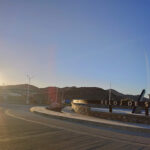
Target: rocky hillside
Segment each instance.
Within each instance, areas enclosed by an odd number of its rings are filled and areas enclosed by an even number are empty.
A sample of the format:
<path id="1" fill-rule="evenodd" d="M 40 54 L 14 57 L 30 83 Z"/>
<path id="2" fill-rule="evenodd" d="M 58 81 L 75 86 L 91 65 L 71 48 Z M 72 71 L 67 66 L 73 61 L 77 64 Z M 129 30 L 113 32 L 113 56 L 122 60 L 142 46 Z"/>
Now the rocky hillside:
<path id="1" fill-rule="evenodd" d="M 68 99 L 72 100 L 73 99 L 79 99 L 96 100 L 108 100 L 109 98 L 109 90 L 105 90 L 101 88 L 95 87 L 66 87 L 64 88 L 58 88 L 58 98 L 61 100 Z M 31 85 L 30 86 L 30 93 L 32 96 L 32 100 L 34 103 L 38 103 L 43 104 L 48 103 L 48 88 L 50 87 L 43 88 L 39 88 L 35 86 Z M 25 97 L 26 97 L 27 91 L 27 84 L 22 84 L 20 85 L 0 86 L 0 95 L 2 96 L 3 94 L 12 93 L 17 93 Z M 138 95 L 126 95 L 119 92 L 113 89 L 112 90 L 112 95 L 111 96 L 112 100 L 116 100 L 118 101 L 122 99 L 128 98 L 131 99 L 136 100 L 138 99 Z M 147 100 L 145 97 L 144 100 Z"/>
<path id="2" fill-rule="evenodd" d="M 109 98 L 109 90 L 105 90 L 101 88 L 95 87 L 66 87 L 64 88 L 58 88 L 58 95 L 59 99 L 70 99 L 70 100 L 74 99 L 78 99 L 95 100 L 108 100 Z M 139 95 L 126 95 L 119 92 L 113 89 L 110 91 L 112 92 L 111 97 L 112 100 L 116 100 L 118 101 L 122 99 L 131 99 L 136 101 L 138 98 L 140 94 L 139 92 Z M 44 88 L 44 89 L 46 92 L 48 88 Z M 144 98 L 144 100 L 149 100 L 146 98 Z M 42 90 L 43 92 L 43 89 Z"/>
<path id="3" fill-rule="evenodd" d="M 22 84 L 18 85 L 14 85 L 0 86 L 0 93 L 3 93 L 1 92 L 6 93 L 4 92 L 8 93 L 9 92 L 21 94 L 25 94 L 27 91 L 27 89 L 28 85 L 26 84 Z M 30 85 L 29 89 L 30 87 L 30 92 L 33 93 L 38 93 L 39 92 L 39 88 L 35 86 L 31 85 Z"/>
<path id="4" fill-rule="evenodd" d="M 109 96 L 108 91 L 101 88 L 93 87 L 78 87 L 80 88 L 73 87 L 69 87 L 67 88 L 62 88 L 61 90 L 64 94 L 64 99 L 80 99 L 95 100 L 108 100 Z M 121 97 L 116 95 L 112 93 L 112 99 L 119 100 L 121 99 Z"/>
<path id="5" fill-rule="evenodd" d="M 141 93 L 139 93 L 139 95 L 132 95 L 119 93 L 119 92 L 113 89 L 111 89 L 111 92 L 117 96 L 122 97 L 124 99 L 131 99 L 135 101 L 137 100 L 139 96 Z M 144 97 L 143 100 L 144 101 L 148 101 L 150 100 Z M 108 89 L 107 91 L 109 91 Z M 141 90 L 141 92 L 142 92 L 142 91 Z"/>

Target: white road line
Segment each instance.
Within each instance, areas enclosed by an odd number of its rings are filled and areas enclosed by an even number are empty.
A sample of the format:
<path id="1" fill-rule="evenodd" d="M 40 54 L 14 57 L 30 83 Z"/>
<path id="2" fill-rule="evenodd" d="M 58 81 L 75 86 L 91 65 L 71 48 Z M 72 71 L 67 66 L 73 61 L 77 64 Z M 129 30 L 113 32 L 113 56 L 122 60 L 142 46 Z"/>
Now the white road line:
<path id="1" fill-rule="evenodd" d="M 37 137 L 48 135 L 52 134 L 50 133 L 52 132 L 49 132 L 45 133 L 40 133 L 32 135 L 27 135 L 21 136 L 15 137 L 17 136 L 13 137 L 9 138 L 10 137 L 4 138 L 0 138 L 0 142 L 7 142 L 16 140 L 20 140 L 25 139 Z M 55 133 L 58 132 L 57 130 Z M 53 131 L 52 133 L 54 133 Z"/>
<path id="2" fill-rule="evenodd" d="M 28 122 L 41 125 L 48 127 L 60 129 L 69 131 L 75 133 L 79 134 L 84 135 L 95 137 L 96 137 L 109 140 L 119 142 L 131 144 L 135 145 L 146 146 L 150 147 L 150 144 L 144 143 L 143 143 L 137 142 L 139 143 L 132 141 L 128 141 L 125 139 L 121 139 L 121 136 L 120 139 L 116 139 L 112 137 L 103 136 L 91 134 L 85 132 L 74 130 L 67 128 L 60 127 L 52 125 L 45 123 L 32 120 L 27 119 L 20 116 L 15 115 L 9 112 L 11 111 L 7 110 L 5 112 L 6 116 L 7 115 L 14 118 L 26 121 L 27 122 Z"/>

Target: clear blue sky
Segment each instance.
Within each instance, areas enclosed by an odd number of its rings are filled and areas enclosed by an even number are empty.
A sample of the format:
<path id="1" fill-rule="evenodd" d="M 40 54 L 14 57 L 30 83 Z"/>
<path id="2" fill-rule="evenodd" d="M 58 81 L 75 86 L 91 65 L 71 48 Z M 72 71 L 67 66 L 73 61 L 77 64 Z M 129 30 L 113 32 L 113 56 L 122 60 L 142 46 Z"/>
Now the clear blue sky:
<path id="1" fill-rule="evenodd" d="M 145 55 L 145 51 L 149 60 L 150 56 L 150 0 L 68 0 L 0 0 L 0 84 L 11 84 L 26 83 L 26 74 L 32 74 L 34 77 L 31 83 L 40 87 L 56 85 L 61 87 L 68 86 L 97 86 L 105 89 L 109 88 L 109 82 L 112 81 L 112 88 L 125 93 L 139 94 L 140 91 L 148 86 L 148 90 L 150 90 L 149 86 L 150 84 L 148 74 L 149 66 L 146 67 Z"/>

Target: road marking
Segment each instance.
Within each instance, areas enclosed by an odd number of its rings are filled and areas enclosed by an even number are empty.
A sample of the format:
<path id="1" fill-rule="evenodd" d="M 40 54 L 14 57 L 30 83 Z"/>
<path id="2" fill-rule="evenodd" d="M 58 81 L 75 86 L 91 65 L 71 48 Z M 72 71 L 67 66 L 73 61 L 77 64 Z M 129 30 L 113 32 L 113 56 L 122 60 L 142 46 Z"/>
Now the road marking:
<path id="1" fill-rule="evenodd" d="M 27 135 L 21 136 L 15 137 L 17 136 L 9 138 L 5 138 L 1 137 L 0 140 L 0 142 L 7 142 L 15 140 L 19 140 L 24 139 L 38 137 L 43 136 L 51 134 L 51 132 L 48 132 L 44 133 L 40 133 L 32 135 Z M 58 132 L 57 130 L 55 133 Z M 52 133 L 54 133 L 53 131 Z"/>
<path id="2" fill-rule="evenodd" d="M 128 141 L 125 139 L 121 139 L 121 136 L 120 139 L 112 138 L 114 137 L 103 136 L 91 134 L 85 132 L 74 130 L 67 128 L 60 127 L 52 125 L 50 125 L 46 123 L 36 121 L 27 119 L 20 116 L 15 115 L 9 112 L 9 110 L 6 110 L 5 113 L 7 115 L 14 118 L 26 121 L 27 122 L 28 122 L 41 125 L 48 127 L 60 129 L 69 131 L 75 133 L 79 134 L 84 135 L 95 137 L 96 137 L 109 140 L 113 141 L 118 142 L 126 143 L 134 145 L 146 146 L 150 147 L 150 144 L 137 142 L 132 141 Z"/>

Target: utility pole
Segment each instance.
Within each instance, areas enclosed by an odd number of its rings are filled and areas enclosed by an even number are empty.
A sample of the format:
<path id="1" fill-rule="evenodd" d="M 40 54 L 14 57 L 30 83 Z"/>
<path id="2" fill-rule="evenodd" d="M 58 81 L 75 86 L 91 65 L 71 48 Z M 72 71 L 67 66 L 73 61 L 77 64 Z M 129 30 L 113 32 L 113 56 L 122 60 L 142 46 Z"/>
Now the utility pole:
<path id="1" fill-rule="evenodd" d="M 27 75 L 28 84 L 27 85 L 27 93 L 26 104 L 29 104 L 31 102 L 29 101 L 30 95 L 30 89 L 31 79 L 34 78 L 29 75 Z"/>
<path id="2" fill-rule="evenodd" d="M 111 99 L 111 81 L 110 83 L 109 96 L 109 112 L 112 112 L 112 108 Z"/>
<path id="3" fill-rule="evenodd" d="M 58 88 L 56 86 L 56 103 L 58 103 Z"/>

